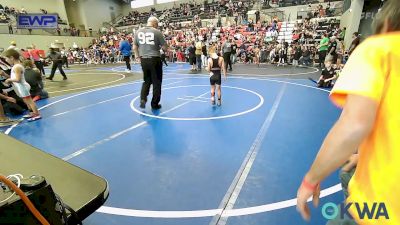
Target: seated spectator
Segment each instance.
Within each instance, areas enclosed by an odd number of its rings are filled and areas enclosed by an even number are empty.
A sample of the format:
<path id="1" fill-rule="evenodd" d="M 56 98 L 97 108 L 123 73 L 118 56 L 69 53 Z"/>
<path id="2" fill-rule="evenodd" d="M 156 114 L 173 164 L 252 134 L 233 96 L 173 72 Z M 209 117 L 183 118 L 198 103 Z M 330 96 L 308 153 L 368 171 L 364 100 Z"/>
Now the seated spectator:
<path id="1" fill-rule="evenodd" d="M 1 13 L 0 16 L 0 23 L 7 23 L 8 22 L 8 18 L 5 14 Z"/>
<path id="2" fill-rule="evenodd" d="M 301 55 L 299 59 L 299 65 L 302 65 L 309 66 L 311 62 L 311 53 L 307 48 L 303 46 L 301 50 Z"/>
<path id="3" fill-rule="evenodd" d="M 44 89 L 44 87 L 41 74 L 39 70 L 38 69 L 34 67 L 34 65 L 31 60 L 26 60 L 22 63 L 25 68 L 25 79 L 31 87 L 30 92 L 32 98 L 34 102 L 35 102 L 41 99 L 45 99 L 48 98 L 48 94 Z"/>
<path id="4" fill-rule="evenodd" d="M 317 83 L 317 86 L 321 88 L 329 88 L 333 86 L 333 80 L 337 78 L 335 69 L 332 66 L 332 65 L 331 61 L 326 61 L 325 63 L 325 67 L 322 71 L 321 77 L 319 79 Z"/>
<path id="5" fill-rule="evenodd" d="M 296 45 L 294 49 L 293 65 L 296 66 L 298 66 L 299 65 L 299 61 L 302 56 L 302 50 L 300 46 L 296 44 Z"/>
<path id="6" fill-rule="evenodd" d="M 0 111 L 4 111 L 13 115 L 20 115 L 22 114 L 28 109 L 21 98 L 17 96 L 17 95 L 14 91 L 12 86 L 6 83 L 5 82 L 6 78 L 10 77 L 9 76 L 9 75 L 10 74 L 6 73 L 11 71 L 11 69 L 5 68 L 5 70 L 3 70 L 4 64 L 1 64 L 2 70 L 0 70 L 1 77 L 0 80 L 0 101 L 2 106 L 2 110 Z"/>
<path id="7" fill-rule="evenodd" d="M 13 120 L 12 120 L 6 117 L 4 111 L 2 104 L 0 104 L 0 126 L 7 126 L 11 125 L 17 121 Z"/>

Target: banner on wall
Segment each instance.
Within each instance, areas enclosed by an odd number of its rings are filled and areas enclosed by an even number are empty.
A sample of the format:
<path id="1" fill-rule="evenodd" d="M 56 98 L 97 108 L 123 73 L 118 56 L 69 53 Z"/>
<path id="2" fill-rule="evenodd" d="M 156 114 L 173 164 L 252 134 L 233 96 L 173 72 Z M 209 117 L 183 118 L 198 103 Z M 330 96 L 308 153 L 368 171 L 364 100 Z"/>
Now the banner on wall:
<path id="1" fill-rule="evenodd" d="M 58 15 L 56 14 L 18 14 L 17 17 L 17 28 L 20 29 L 56 29 L 58 26 Z"/>

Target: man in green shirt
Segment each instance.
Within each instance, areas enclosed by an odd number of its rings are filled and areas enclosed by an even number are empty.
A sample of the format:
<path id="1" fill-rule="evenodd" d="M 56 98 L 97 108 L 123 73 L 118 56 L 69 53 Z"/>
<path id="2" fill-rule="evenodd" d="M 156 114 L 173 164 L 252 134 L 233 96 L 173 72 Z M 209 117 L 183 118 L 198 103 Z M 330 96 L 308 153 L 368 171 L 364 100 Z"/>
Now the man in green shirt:
<path id="1" fill-rule="evenodd" d="M 320 45 L 318 46 L 319 52 L 319 68 L 322 68 L 322 65 L 324 65 L 325 59 L 329 46 L 330 40 L 327 33 L 324 33 L 323 36 L 322 40 L 320 41 Z"/>

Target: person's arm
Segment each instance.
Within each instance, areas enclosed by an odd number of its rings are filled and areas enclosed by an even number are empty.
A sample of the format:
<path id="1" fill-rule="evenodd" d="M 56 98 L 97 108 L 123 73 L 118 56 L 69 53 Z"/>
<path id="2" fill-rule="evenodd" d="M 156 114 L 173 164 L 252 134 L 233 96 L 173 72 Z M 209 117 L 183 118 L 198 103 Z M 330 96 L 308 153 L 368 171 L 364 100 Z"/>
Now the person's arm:
<path id="1" fill-rule="evenodd" d="M 211 72 L 212 64 L 212 59 L 210 58 L 209 57 L 206 70 L 209 72 Z"/>
<path id="2" fill-rule="evenodd" d="M 314 185 L 318 184 L 347 161 L 352 154 L 354 154 L 361 143 L 371 131 L 375 122 L 378 105 L 377 102 L 370 98 L 358 95 L 349 95 L 341 116 L 338 121 L 331 130 L 323 143 L 321 148 L 311 168 L 304 178 L 305 182 Z M 310 217 L 310 213 L 307 204 L 307 199 L 314 195 L 315 199 L 315 204 L 318 204 L 319 193 L 315 194 L 315 190 L 310 190 L 302 184 L 298 192 L 297 207 L 304 219 L 308 220 Z"/>
<path id="3" fill-rule="evenodd" d="M 357 151 L 357 149 L 366 136 L 370 133 L 374 125 L 375 120 L 378 107 L 378 103 L 370 98 L 357 95 L 349 95 L 346 104 L 338 121 L 329 133 L 325 140 L 317 157 L 310 170 L 305 176 L 307 181 L 311 183 L 318 183 L 325 178 L 332 172 L 344 164 L 349 157 Z"/>
<path id="4" fill-rule="evenodd" d="M 0 99 L 2 99 L 12 103 L 16 103 L 16 99 L 12 97 L 6 96 L 8 95 L 0 94 Z"/>
<path id="5" fill-rule="evenodd" d="M 338 78 L 339 77 L 335 74 L 332 78 L 326 79 L 325 82 L 330 82 L 328 81 L 334 80 Z"/>
<path id="6" fill-rule="evenodd" d="M 9 78 L 10 77 L 5 71 L 1 70 L 0 71 L 0 75 L 6 78 Z"/>
<path id="7" fill-rule="evenodd" d="M 355 46 L 354 40 L 351 44 L 350 48 L 349 48 L 348 52 L 350 52 L 350 53 L 354 51 L 356 44 Z"/>
<path id="8" fill-rule="evenodd" d="M 20 82 L 21 80 L 22 73 L 23 71 L 22 66 L 19 66 L 14 68 L 15 78 L 12 79 L 10 78 L 5 81 L 7 83 L 16 82 Z"/>
<path id="9" fill-rule="evenodd" d="M 0 93 L 0 99 L 5 100 L 7 100 L 8 96 L 4 94 Z"/>
<path id="10" fill-rule="evenodd" d="M 140 58 L 139 53 L 139 48 L 138 47 L 134 42 L 133 46 L 133 50 L 135 55 L 135 59 L 139 59 Z"/>

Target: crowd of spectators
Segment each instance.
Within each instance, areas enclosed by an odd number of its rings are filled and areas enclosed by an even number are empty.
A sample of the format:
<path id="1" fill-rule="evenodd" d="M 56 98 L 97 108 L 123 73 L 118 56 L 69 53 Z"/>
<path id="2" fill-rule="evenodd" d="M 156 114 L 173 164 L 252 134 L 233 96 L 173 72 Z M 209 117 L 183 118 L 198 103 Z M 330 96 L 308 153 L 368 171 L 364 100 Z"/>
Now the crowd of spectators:
<path id="1" fill-rule="evenodd" d="M 176 4 L 171 8 L 158 11 L 154 8 L 147 12 L 140 13 L 137 11 L 132 11 L 127 15 L 121 18 L 121 20 L 117 22 L 119 26 L 134 25 L 144 24 L 149 16 L 155 16 L 160 18 L 161 22 L 168 24 L 178 22 L 187 21 L 191 19 L 195 22 L 197 22 L 201 19 L 210 19 L 217 18 L 221 16 L 233 16 L 238 18 L 242 18 L 246 17 L 248 11 L 255 2 L 252 0 L 221 0 L 215 1 L 213 0 L 210 4 L 207 0 L 202 3 L 193 2 L 191 3 L 184 3 Z"/>
<path id="2" fill-rule="evenodd" d="M 292 40 L 277 40 L 281 28 L 281 24 L 276 17 L 273 21 L 254 22 L 250 20 L 241 25 L 237 25 L 233 24 L 227 27 L 219 27 L 212 24 L 205 27 L 200 27 L 194 22 L 183 25 L 181 23 L 163 24 L 162 31 L 170 48 L 165 54 L 167 60 L 171 62 L 189 62 L 189 49 L 192 43 L 201 42 L 207 49 L 210 45 L 214 45 L 220 50 L 223 43 L 227 40 L 233 40 L 237 47 L 233 52 L 233 63 L 239 62 L 246 63 L 262 63 L 283 64 L 281 62 L 298 65 L 305 65 L 309 66 L 320 61 L 319 49 L 318 45 L 324 34 L 330 37 L 334 37 L 337 44 L 335 51 L 339 53 L 339 60 L 345 59 L 342 41 L 346 31 L 338 28 L 338 21 L 334 19 L 317 20 L 313 21 L 308 19 L 300 20 L 295 24 Z M 119 43 L 123 35 L 131 44 L 133 40 L 131 31 L 125 34 L 110 29 L 106 34 L 103 35 L 87 48 L 73 48 L 66 50 L 66 56 L 69 64 L 75 63 L 96 64 L 122 62 L 123 58 L 119 51 Z M 283 51 L 285 59 L 280 61 Z"/>
<path id="3" fill-rule="evenodd" d="M 8 23 L 12 20 L 11 19 L 6 13 L 0 13 L 0 23 Z"/>

